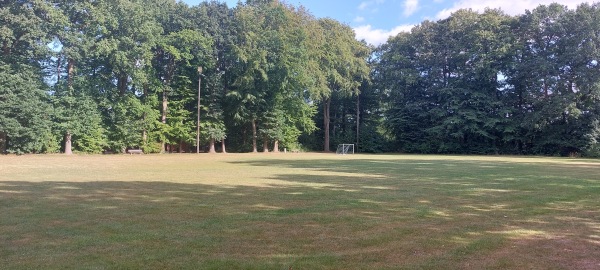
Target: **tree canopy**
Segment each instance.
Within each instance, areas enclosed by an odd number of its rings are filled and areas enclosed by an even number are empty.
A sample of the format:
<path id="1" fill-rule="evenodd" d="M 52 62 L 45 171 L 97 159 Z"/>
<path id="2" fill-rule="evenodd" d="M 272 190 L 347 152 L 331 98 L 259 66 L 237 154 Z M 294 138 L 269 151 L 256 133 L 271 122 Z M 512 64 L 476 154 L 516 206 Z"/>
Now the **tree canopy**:
<path id="1" fill-rule="evenodd" d="M 572 10 L 560 4 L 543 5 L 522 15 L 510 16 L 492 8 L 480 13 L 470 10 L 460 10 L 443 20 L 422 22 L 407 33 L 401 33 L 376 48 L 356 39 L 351 27 L 329 18 L 316 18 L 303 7 L 276 0 L 246 1 L 231 7 L 217 1 L 208 1 L 192 7 L 176 0 L 20 0 L 0 2 L 0 151 L 6 153 L 99 152 L 123 152 L 129 149 L 142 149 L 146 152 L 195 152 L 196 132 L 200 130 L 200 149 L 207 152 L 225 151 L 225 140 L 229 152 L 279 151 L 284 148 L 325 151 L 339 143 L 356 143 L 358 151 L 375 152 L 573 155 L 600 156 L 600 5 L 583 4 Z"/>

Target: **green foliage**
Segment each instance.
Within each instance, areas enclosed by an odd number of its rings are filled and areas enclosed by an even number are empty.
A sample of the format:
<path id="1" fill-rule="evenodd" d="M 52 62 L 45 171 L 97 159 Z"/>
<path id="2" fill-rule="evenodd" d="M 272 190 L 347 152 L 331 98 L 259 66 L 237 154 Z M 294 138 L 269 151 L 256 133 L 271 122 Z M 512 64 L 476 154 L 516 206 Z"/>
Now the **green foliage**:
<path id="1" fill-rule="evenodd" d="M 360 152 L 396 151 L 416 153 L 537 154 L 549 155 L 598 156 L 600 109 L 600 49 L 600 4 L 583 4 L 573 10 L 558 4 L 542 6 L 513 18 L 491 8 L 480 14 L 471 10 L 459 10 L 445 20 L 421 22 L 408 33 L 400 33 L 375 50 L 357 39 L 349 26 L 331 19 L 316 18 L 303 7 L 296 7 L 281 1 L 247 1 L 232 8 L 221 2 L 210 1 L 191 7 L 180 1 L 162 0 L 20 0 L 0 2 L 0 70 L 1 84 L 0 141 L 7 152 L 58 152 L 65 138 L 70 135 L 75 152 L 97 153 L 109 149 L 119 152 L 129 148 L 142 148 L 146 152 L 162 152 L 174 145 L 184 150 L 195 144 L 197 117 L 201 120 L 201 140 L 203 144 L 226 140 L 233 151 L 252 151 L 259 138 L 268 146 L 277 143 L 286 148 L 320 150 L 339 143 L 356 143 Z"/>
<path id="2" fill-rule="evenodd" d="M 109 148 L 116 152 L 123 152 L 128 148 L 137 148 L 148 145 L 151 140 L 144 141 L 143 135 L 146 130 L 148 138 L 155 138 L 160 136 L 151 132 L 153 131 L 161 135 L 160 129 L 165 127 L 157 122 L 158 116 L 157 112 L 141 102 L 134 96 L 130 94 L 118 99 L 115 103 L 109 105 L 111 106 L 107 119 L 111 124 L 109 131 Z"/>
<path id="3" fill-rule="evenodd" d="M 317 100 L 331 97 L 332 93 L 337 92 L 346 96 L 356 95 L 363 80 L 367 79 L 369 74 L 369 67 L 366 62 L 369 54 L 369 48 L 364 44 L 356 40 L 354 32 L 350 27 L 334 20 L 326 18 L 319 20 L 320 27 L 323 29 L 324 36 L 321 50 L 319 54 L 320 72 L 322 72 L 327 82 L 327 89 L 321 89 L 325 91 L 316 94 L 315 99 Z"/>
<path id="4" fill-rule="evenodd" d="M 368 80 L 369 68 L 367 61 L 371 49 L 363 43 L 356 40 L 354 32 L 350 27 L 334 20 L 326 18 L 318 20 L 318 27 L 321 29 L 316 31 L 318 43 L 315 48 L 316 64 L 317 72 L 321 75 L 317 75 L 316 86 L 311 94 L 311 98 L 320 101 L 323 108 L 323 113 L 324 151 L 328 152 L 330 144 L 330 130 L 335 130 L 330 128 L 331 116 L 332 100 L 336 98 L 343 98 L 359 94 L 359 88 L 364 82 Z M 334 103 L 334 108 L 338 105 Z"/>
<path id="5" fill-rule="evenodd" d="M 44 90 L 44 86 L 41 82 L 40 77 L 33 72 L 33 68 L 26 66 L 14 66 L 0 65 L 0 147 L 0 151 L 4 152 L 21 154 L 33 152 L 38 153 L 47 147 L 51 147 L 52 143 L 48 136 L 51 124 L 50 120 L 51 110 L 49 105 L 48 98 Z"/>
<path id="6" fill-rule="evenodd" d="M 72 89 L 64 93 L 56 91 L 53 97 L 54 109 L 54 118 L 55 128 L 58 134 L 64 134 L 68 133 L 72 135 L 74 151 L 78 151 L 88 153 L 100 153 L 107 147 L 107 141 L 106 132 L 102 125 L 102 118 L 99 112 L 96 102 L 86 95 L 81 90 L 76 93 L 67 93 L 72 91 Z"/>
<path id="7" fill-rule="evenodd" d="M 394 136 L 397 150 L 407 152 L 444 153 L 577 155 L 589 153 L 598 137 L 593 123 L 599 118 L 595 82 L 600 74 L 596 67 L 600 55 L 593 44 L 594 27 L 589 24 L 597 20 L 598 6 L 583 5 L 573 12 L 558 4 L 540 7 L 519 17 L 509 17 L 496 10 L 488 10 L 481 14 L 465 10 L 458 11 L 447 19 L 436 22 L 427 21 L 415 27 L 411 33 L 400 34 L 378 49 L 378 62 L 375 68 L 375 83 L 390 99 L 386 106 L 385 125 L 389 133 Z"/>
<path id="8" fill-rule="evenodd" d="M 166 142 L 170 144 L 178 144 L 182 142 L 188 143 L 192 144 L 195 140 L 196 121 L 194 121 L 189 117 L 193 114 L 184 108 L 181 100 L 176 101 L 171 101 L 169 109 L 169 116 L 167 120 L 167 125 L 165 126 L 167 134 L 166 138 Z"/>
<path id="9" fill-rule="evenodd" d="M 209 139 L 213 139 L 216 141 L 221 141 L 227 138 L 227 135 L 225 125 L 222 123 L 209 122 L 202 125 L 202 130 L 205 130 L 206 135 Z"/>
<path id="10" fill-rule="evenodd" d="M 52 20 L 54 16 L 51 4 L 46 1 L 20 1 L 0 1 L 0 45 L 3 49 L 0 53 L 0 63 L 5 64 L 12 64 L 34 66 L 39 66 L 38 60 L 42 60 L 46 55 L 49 49 L 45 46 L 50 39 L 47 29 L 51 24 L 47 24 L 47 20 Z"/>
<path id="11" fill-rule="evenodd" d="M 232 84 L 232 89 L 227 93 L 228 105 L 228 117 L 237 122 L 237 129 L 257 121 L 260 135 L 264 139 L 281 142 L 285 145 L 296 144 L 299 135 L 304 132 L 310 133 L 317 129 L 312 118 L 315 112 L 312 105 L 307 104 L 307 100 L 314 83 L 311 79 L 305 63 L 309 61 L 311 53 L 309 44 L 310 34 L 304 28 L 311 18 L 307 17 L 302 11 L 297 11 L 281 3 L 273 1 L 242 6 L 235 11 L 240 34 L 237 43 L 233 48 L 240 62 L 233 71 L 238 75 Z"/>

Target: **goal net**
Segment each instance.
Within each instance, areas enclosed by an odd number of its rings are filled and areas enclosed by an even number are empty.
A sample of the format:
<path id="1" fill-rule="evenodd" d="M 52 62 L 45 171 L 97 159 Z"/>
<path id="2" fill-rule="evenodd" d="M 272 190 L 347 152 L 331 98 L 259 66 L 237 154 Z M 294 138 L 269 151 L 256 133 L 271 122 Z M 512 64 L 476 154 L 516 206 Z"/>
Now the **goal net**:
<path id="1" fill-rule="evenodd" d="M 336 151 L 336 154 L 342 154 L 340 155 L 350 154 L 354 154 L 354 144 L 339 144 Z"/>

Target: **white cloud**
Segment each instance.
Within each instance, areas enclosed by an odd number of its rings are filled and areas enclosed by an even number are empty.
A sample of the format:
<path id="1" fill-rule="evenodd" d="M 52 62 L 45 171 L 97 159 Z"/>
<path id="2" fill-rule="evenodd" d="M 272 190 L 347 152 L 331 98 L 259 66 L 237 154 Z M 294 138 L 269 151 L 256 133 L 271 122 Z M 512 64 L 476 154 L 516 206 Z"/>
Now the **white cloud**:
<path id="1" fill-rule="evenodd" d="M 413 14 L 418 10 L 419 6 L 419 0 L 405 0 L 404 5 L 404 10 L 403 14 L 407 17 Z"/>
<path id="2" fill-rule="evenodd" d="M 359 10 L 364 10 L 372 3 L 370 2 L 366 1 L 368 2 L 361 2 L 358 7 Z"/>
<path id="3" fill-rule="evenodd" d="M 443 19 L 449 17 L 454 12 L 460 9 L 471 9 L 475 11 L 483 12 L 487 6 L 487 8 L 499 8 L 509 15 L 514 15 L 523 14 L 527 10 L 532 10 L 541 5 L 550 5 L 551 3 L 558 2 L 563 5 L 565 5 L 572 9 L 578 7 L 576 6 L 582 3 L 591 3 L 594 1 L 584 0 L 563 0 L 559 1 L 553 0 L 506 0 L 502 1 L 494 0 L 458 0 L 450 9 L 445 9 L 437 13 L 436 18 L 439 19 Z"/>
<path id="4" fill-rule="evenodd" d="M 365 21 L 365 18 L 361 16 L 357 16 L 353 21 L 357 23 L 361 23 Z"/>
<path id="5" fill-rule="evenodd" d="M 385 43 L 389 37 L 394 36 L 401 32 L 409 32 L 415 25 L 404 25 L 398 26 L 390 30 L 377 29 L 373 29 L 372 25 L 365 25 L 363 26 L 355 27 L 354 30 L 356 34 L 356 38 L 359 40 L 364 40 L 368 43 L 376 46 Z"/>
<path id="6" fill-rule="evenodd" d="M 372 6 L 377 5 L 379 5 L 385 3 L 385 0 L 372 0 L 370 1 L 365 1 L 361 2 L 357 8 L 358 9 L 362 11 L 363 10 L 365 10 Z"/>

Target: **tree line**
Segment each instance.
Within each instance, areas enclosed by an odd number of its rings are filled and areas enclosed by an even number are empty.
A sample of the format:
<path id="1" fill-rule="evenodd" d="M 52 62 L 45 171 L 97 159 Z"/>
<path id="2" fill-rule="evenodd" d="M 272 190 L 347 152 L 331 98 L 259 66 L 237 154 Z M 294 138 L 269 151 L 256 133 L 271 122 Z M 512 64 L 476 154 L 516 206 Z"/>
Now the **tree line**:
<path id="1" fill-rule="evenodd" d="M 207 152 L 226 151 L 242 152 L 279 151 L 284 148 L 328 151 L 339 143 L 356 143 L 360 151 L 371 152 L 584 155 L 600 155 L 599 82 L 600 68 L 597 45 L 600 37 L 600 11 L 597 5 L 584 4 L 573 10 L 557 4 L 539 7 L 520 16 L 509 16 L 498 10 L 487 10 L 482 13 L 462 9 L 444 20 L 422 22 L 409 33 L 401 33 L 377 48 L 356 39 L 350 26 L 328 18 L 316 18 L 306 9 L 275 0 L 248 0 L 234 7 L 215 1 L 192 6 L 173 0 L 16 0 L 0 2 L 0 151 L 7 153 L 123 152 L 127 149 L 142 149 L 146 152 L 195 152 L 197 147 Z"/>
<path id="2" fill-rule="evenodd" d="M 575 11 L 558 4 L 539 7 L 520 16 L 510 17 L 497 10 L 487 10 L 481 14 L 462 9 L 446 19 L 435 22 L 424 22 L 412 29 L 411 33 L 403 33 L 391 39 L 377 50 L 378 62 L 373 70 L 373 79 L 386 96 L 385 125 L 397 149 L 407 152 L 438 153 L 516 154 L 588 156 L 600 156 L 600 62 L 600 5 L 581 4 Z"/>

